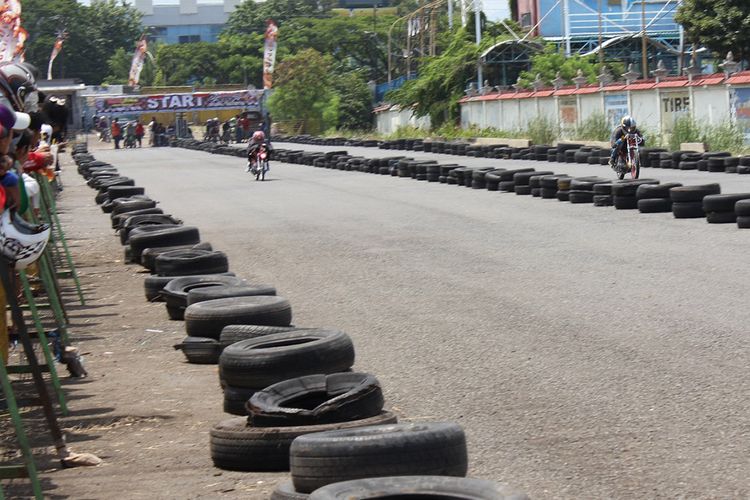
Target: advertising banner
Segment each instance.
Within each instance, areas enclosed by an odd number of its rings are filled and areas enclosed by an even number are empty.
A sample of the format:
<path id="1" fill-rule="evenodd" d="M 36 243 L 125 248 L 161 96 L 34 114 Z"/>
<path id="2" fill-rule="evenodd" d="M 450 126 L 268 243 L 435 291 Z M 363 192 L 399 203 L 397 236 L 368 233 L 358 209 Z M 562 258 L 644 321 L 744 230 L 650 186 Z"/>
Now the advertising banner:
<path id="1" fill-rule="evenodd" d="M 263 85 L 264 89 L 270 89 L 272 86 L 272 76 L 274 71 L 277 45 L 278 32 L 278 28 L 273 20 L 269 19 L 267 22 L 267 28 L 265 32 L 265 45 L 263 63 Z"/>
<path id="2" fill-rule="evenodd" d="M 0 62 L 8 62 L 13 61 L 20 62 L 24 62 L 24 45 L 28 35 L 26 31 L 21 26 L 21 3 L 17 0 L 0 0 Z"/>
<path id="3" fill-rule="evenodd" d="M 250 111 L 259 111 L 261 98 L 264 92 L 260 90 L 242 90 L 244 91 L 221 92 L 213 92 L 157 95 L 138 95 L 95 98 L 96 113 L 100 115 L 133 114 L 169 112 L 181 112 L 206 110 L 239 109 Z"/>
<path id="4" fill-rule="evenodd" d="M 67 32 L 59 32 L 53 47 L 50 57 L 48 67 L 47 79 L 50 80 L 52 79 L 52 66 L 54 61 L 61 51 L 64 41 L 67 36 Z"/>
<path id="5" fill-rule="evenodd" d="M 577 100 L 576 97 L 560 97 L 559 102 L 560 121 L 562 128 L 567 130 L 575 128 L 577 124 L 578 114 Z"/>
<path id="6" fill-rule="evenodd" d="M 136 48 L 133 57 L 129 74 L 128 85 L 133 86 L 138 84 L 140 75 L 145 61 L 147 50 L 147 42 L 145 34 L 136 44 Z"/>
<path id="7" fill-rule="evenodd" d="M 605 112 L 607 122 L 612 129 L 620 125 L 622 117 L 628 114 L 628 101 L 627 94 L 613 94 L 604 96 Z"/>
<path id="8" fill-rule="evenodd" d="M 750 144 L 750 88 L 734 88 L 732 99 L 732 107 L 736 122 L 737 128 L 743 133 L 745 144 Z"/>

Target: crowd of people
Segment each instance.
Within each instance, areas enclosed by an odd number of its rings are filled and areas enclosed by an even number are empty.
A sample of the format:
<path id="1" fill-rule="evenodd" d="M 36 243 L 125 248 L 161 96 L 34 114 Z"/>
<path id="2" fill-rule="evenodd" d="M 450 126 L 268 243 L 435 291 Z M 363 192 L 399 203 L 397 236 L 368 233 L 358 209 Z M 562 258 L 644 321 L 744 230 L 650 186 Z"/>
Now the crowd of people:
<path id="1" fill-rule="evenodd" d="M 233 142 L 237 143 L 250 142 L 252 135 L 258 131 L 262 131 L 266 136 L 270 136 L 271 120 L 270 114 L 266 116 L 259 126 L 254 127 L 248 113 L 244 112 L 222 122 L 217 117 L 207 120 L 205 127 L 203 140 L 214 142 L 220 142 L 226 144 Z"/>
<path id="2" fill-rule="evenodd" d="M 139 118 L 131 120 L 121 120 L 121 118 L 115 117 L 110 120 L 107 116 L 101 116 L 95 120 L 100 142 L 114 142 L 114 149 L 121 149 L 121 143 L 123 148 L 131 148 L 142 147 L 146 131 L 148 130 L 149 134 L 148 145 L 154 147 L 168 146 L 169 138 L 175 136 L 175 128 L 173 124 L 167 126 L 157 121 L 156 117 L 152 117 L 152 119 L 145 127 Z"/>
<path id="3" fill-rule="evenodd" d="M 58 185 L 55 181 L 59 166 L 57 155 L 65 145 L 65 136 L 69 113 L 66 101 L 52 96 L 46 96 L 36 88 L 37 69 L 30 64 L 9 62 L 0 65 L 0 214 L 11 213 L 11 218 L 2 217 L 1 227 L 8 220 L 14 221 L 20 218 L 33 223 L 39 216 L 41 189 L 40 182 L 48 182 Z M 7 363 L 9 347 L 9 332 L 6 314 L 7 302 L 5 289 L 0 285 L 0 335 L 0 355 Z M 7 264 L 24 249 L 21 243 L 6 236 L 10 228 L 0 227 L 0 254 Z"/>

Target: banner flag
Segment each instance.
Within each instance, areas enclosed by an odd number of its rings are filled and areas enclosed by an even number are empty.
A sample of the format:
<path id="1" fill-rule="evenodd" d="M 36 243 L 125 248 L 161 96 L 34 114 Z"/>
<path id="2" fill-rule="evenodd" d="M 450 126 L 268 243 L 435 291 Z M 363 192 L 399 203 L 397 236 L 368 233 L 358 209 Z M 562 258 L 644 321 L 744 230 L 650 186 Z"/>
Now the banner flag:
<path id="1" fill-rule="evenodd" d="M 127 85 L 134 86 L 138 85 L 141 72 L 142 71 L 146 56 L 148 47 L 148 44 L 145 33 L 136 44 L 136 48 L 133 57 Z"/>
<path id="2" fill-rule="evenodd" d="M 270 89 L 272 86 L 272 76 L 274 71 L 277 45 L 278 29 L 276 23 L 271 19 L 266 20 L 267 28 L 265 32 L 265 45 L 263 63 L 263 85 L 264 89 Z"/>
<path id="3" fill-rule="evenodd" d="M 24 45 L 28 35 L 26 31 L 21 26 L 21 4 L 19 0 L 0 0 L 0 62 L 24 62 Z"/>
<path id="4" fill-rule="evenodd" d="M 67 32 L 63 31 L 58 33 L 55 43 L 54 43 L 49 62 L 48 67 L 47 79 L 50 80 L 52 79 L 52 66 L 54 61 L 59 54 L 62 49 L 63 42 L 67 36 Z"/>

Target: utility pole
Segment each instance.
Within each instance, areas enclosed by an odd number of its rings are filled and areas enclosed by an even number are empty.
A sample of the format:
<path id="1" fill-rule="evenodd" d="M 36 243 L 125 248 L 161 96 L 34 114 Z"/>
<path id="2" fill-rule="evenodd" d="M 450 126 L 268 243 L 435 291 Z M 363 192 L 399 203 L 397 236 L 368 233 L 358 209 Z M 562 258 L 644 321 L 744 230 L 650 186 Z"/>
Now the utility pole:
<path id="1" fill-rule="evenodd" d="M 570 21 L 569 17 L 570 13 L 569 8 L 569 0 L 563 0 L 563 29 L 565 41 L 565 53 L 566 57 L 571 57 L 571 44 Z"/>
<path id="2" fill-rule="evenodd" d="M 648 78 L 648 65 L 647 42 L 646 25 L 645 4 L 645 0 L 641 0 L 642 28 L 642 71 L 644 78 Z"/>
<path id="3" fill-rule="evenodd" d="M 598 14 L 598 34 L 599 56 L 599 61 L 602 65 L 604 62 L 604 54 L 602 46 L 603 41 L 602 28 L 602 4 L 601 0 L 598 0 L 598 4 L 597 8 Z"/>
<path id="4" fill-rule="evenodd" d="M 476 41 L 477 46 L 481 46 L 481 6 L 482 8 L 481 0 L 474 0 L 475 19 L 475 23 Z M 477 66 L 477 77 L 478 81 L 477 85 L 477 89 L 483 88 L 483 82 L 482 65 L 480 59 Z"/>

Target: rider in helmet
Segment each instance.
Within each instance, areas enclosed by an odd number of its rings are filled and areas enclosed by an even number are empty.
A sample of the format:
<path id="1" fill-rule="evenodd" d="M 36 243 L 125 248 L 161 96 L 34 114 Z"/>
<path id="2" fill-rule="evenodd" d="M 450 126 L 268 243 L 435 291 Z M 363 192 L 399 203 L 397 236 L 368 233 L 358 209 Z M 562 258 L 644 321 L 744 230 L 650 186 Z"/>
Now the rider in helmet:
<path id="1" fill-rule="evenodd" d="M 609 165 L 614 169 L 617 164 L 617 158 L 621 153 L 624 146 L 624 137 L 630 133 L 637 135 L 642 144 L 644 140 L 641 133 L 637 128 L 635 119 L 628 115 L 627 115 L 622 118 L 621 123 L 612 133 L 610 141 L 612 150 L 611 153 Z"/>
<path id="2" fill-rule="evenodd" d="M 260 149 L 261 145 L 264 145 L 269 156 L 271 155 L 272 147 L 264 132 L 259 130 L 254 132 L 249 142 L 247 153 L 247 157 L 250 164 L 254 162 L 256 152 Z"/>

